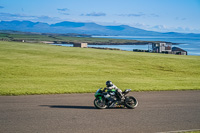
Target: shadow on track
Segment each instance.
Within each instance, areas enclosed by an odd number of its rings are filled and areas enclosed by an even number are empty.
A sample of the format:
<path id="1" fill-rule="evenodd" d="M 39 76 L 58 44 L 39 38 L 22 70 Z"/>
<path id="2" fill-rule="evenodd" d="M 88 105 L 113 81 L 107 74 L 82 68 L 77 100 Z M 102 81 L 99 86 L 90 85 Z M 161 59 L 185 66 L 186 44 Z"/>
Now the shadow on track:
<path id="1" fill-rule="evenodd" d="M 57 108 L 70 109 L 97 109 L 95 107 L 91 106 L 80 106 L 66 105 L 39 105 L 43 107 Z"/>
<path id="2" fill-rule="evenodd" d="M 57 108 L 70 109 L 95 109 L 100 110 L 102 109 L 98 109 L 93 106 L 81 106 L 67 105 L 40 105 L 38 106 L 53 108 Z M 126 109 L 128 108 L 118 107 L 112 107 L 110 108 L 106 108 L 106 110 L 109 109 L 109 110 L 112 109 Z"/>

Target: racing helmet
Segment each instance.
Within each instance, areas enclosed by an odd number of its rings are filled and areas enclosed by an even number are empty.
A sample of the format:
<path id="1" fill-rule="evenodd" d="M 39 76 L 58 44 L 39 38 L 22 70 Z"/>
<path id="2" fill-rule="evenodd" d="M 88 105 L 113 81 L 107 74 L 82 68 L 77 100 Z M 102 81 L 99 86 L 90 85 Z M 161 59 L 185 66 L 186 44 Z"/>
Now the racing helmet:
<path id="1" fill-rule="evenodd" d="M 109 87 L 113 86 L 113 84 L 109 79 L 106 83 L 106 86 Z"/>

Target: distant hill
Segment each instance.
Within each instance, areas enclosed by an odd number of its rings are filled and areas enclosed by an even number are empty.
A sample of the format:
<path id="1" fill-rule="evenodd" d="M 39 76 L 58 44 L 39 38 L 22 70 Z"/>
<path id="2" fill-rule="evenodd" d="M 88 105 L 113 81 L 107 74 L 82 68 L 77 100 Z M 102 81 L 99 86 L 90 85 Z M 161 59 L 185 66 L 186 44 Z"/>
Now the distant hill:
<path id="1" fill-rule="evenodd" d="M 40 22 L 22 21 L 1 21 L 0 24 L 0 30 L 10 30 L 26 32 L 48 33 L 57 33 L 61 34 L 74 33 L 80 34 L 99 35 L 118 36 L 199 36 L 200 38 L 200 34 L 191 34 L 177 33 L 173 32 L 163 33 L 151 31 L 149 31 L 137 28 L 131 27 L 126 25 L 112 26 L 104 26 L 94 23 L 73 22 L 66 21 L 58 23 L 52 24 L 44 23 Z"/>

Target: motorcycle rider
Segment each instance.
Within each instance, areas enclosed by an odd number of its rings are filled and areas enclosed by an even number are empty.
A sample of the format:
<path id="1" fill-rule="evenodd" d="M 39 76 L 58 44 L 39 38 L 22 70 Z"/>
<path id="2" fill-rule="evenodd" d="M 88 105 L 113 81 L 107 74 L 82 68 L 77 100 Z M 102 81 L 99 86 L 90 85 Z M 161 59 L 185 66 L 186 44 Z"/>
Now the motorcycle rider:
<path id="1" fill-rule="evenodd" d="M 110 90 L 115 89 L 117 93 L 118 93 L 121 100 L 124 100 L 125 99 L 122 93 L 122 90 L 120 89 L 116 86 L 109 80 L 106 82 L 106 88 L 105 87 L 103 91 L 105 92 L 105 90 L 107 90 L 107 97 L 110 97 L 112 94 L 111 95 L 112 91 Z M 115 103 L 112 99 L 111 103 L 112 102 L 111 106 L 114 106 Z"/>

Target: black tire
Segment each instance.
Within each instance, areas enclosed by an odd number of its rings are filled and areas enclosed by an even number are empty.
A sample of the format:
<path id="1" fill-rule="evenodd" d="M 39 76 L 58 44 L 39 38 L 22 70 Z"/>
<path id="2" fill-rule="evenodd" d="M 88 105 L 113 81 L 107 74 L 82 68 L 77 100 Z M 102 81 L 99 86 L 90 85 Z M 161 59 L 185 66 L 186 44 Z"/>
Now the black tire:
<path id="1" fill-rule="evenodd" d="M 101 100 L 98 98 L 97 97 L 94 101 L 94 104 L 96 108 L 101 109 L 105 109 L 107 106 L 104 99 L 101 99 Z"/>
<path id="2" fill-rule="evenodd" d="M 127 96 L 126 98 L 125 96 L 125 101 L 124 102 L 126 107 L 130 109 L 133 109 L 137 107 L 138 103 L 137 99 L 131 96 Z"/>

